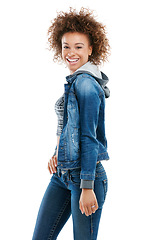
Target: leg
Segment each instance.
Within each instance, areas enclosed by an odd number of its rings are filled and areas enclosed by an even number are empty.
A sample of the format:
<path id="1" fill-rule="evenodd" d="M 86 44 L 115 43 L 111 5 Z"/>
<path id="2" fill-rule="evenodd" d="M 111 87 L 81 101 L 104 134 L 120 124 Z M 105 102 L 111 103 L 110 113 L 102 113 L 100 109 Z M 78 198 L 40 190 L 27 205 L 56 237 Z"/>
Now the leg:
<path id="1" fill-rule="evenodd" d="M 99 226 L 102 210 L 106 195 L 107 191 L 107 177 L 104 169 L 102 165 L 103 164 L 98 164 L 97 167 L 96 171 L 96 175 L 94 187 L 94 191 L 97 199 L 99 208 L 98 209 L 95 213 L 87 217 L 85 214 L 82 214 L 79 208 L 79 201 L 81 193 L 80 184 L 80 175 L 78 174 L 74 175 L 73 176 L 71 172 L 71 178 L 72 182 L 70 183 L 71 197 L 71 209 L 73 221 L 74 233 L 74 240 L 96 240 L 97 238 Z"/>
<path id="2" fill-rule="evenodd" d="M 101 204 L 102 200 L 98 201 L 99 208 L 98 209 L 95 213 L 87 217 L 85 214 L 82 214 L 79 208 L 79 202 L 81 191 L 80 189 L 80 191 L 76 191 L 72 192 L 71 199 L 71 209 L 73 222 L 74 232 L 74 240 L 96 240 L 97 238 L 98 231 L 100 219 L 101 218 L 102 206 Z M 99 200 L 98 198 L 97 196 L 97 200 Z M 95 193 L 96 195 L 96 190 Z M 104 200 L 103 201 L 104 203 Z"/>
<path id="3" fill-rule="evenodd" d="M 47 189 L 45 193 L 40 207 L 34 232 L 32 240 L 53 240 L 57 239 L 57 237 L 62 228 L 70 216 L 71 214 L 71 196 L 70 192 L 66 187 L 64 183 L 62 183 L 56 175 L 53 175 Z"/>

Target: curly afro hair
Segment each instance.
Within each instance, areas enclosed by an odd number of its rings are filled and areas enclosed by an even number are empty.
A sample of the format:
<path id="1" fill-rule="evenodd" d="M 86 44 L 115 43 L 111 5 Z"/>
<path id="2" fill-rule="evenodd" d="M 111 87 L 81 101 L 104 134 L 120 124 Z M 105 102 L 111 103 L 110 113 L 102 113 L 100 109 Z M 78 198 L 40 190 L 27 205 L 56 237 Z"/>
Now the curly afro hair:
<path id="1" fill-rule="evenodd" d="M 103 24 L 96 21 L 94 16 L 93 15 L 93 11 L 90 10 L 82 7 L 78 14 L 78 12 L 74 9 L 70 8 L 69 12 L 62 12 L 57 13 L 57 17 L 53 19 L 54 20 L 50 22 L 53 24 L 49 27 L 48 32 L 48 36 L 49 50 L 53 50 L 54 54 L 53 60 L 56 61 L 61 61 L 62 59 L 62 45 L 61 41 L 64 34 L 68 32 L 77 32 L 82 33 L 87 35 L 91 46 L 93 48 L 91 57 L 90 55 L 89 57 L 89 61 L 97 65 L 99 65 L 107 60 L 108 60 L 108 56 L 110 55 L 110 48 L 109 41 L 106 36 L 106 28 Z"/>

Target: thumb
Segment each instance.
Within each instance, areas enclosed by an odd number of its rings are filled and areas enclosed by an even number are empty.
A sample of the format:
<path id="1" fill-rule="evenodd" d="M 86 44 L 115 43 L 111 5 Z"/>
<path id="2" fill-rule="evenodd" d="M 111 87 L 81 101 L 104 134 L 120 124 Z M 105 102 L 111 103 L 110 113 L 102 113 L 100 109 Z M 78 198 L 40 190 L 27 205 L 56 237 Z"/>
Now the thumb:
<path id="1" fill-rule="evenodd" d="M 79 202 L 79 207 L 81 211 L 82 214 L 84 214 L 84 210 L 83 206 L 81 202 Z"/>

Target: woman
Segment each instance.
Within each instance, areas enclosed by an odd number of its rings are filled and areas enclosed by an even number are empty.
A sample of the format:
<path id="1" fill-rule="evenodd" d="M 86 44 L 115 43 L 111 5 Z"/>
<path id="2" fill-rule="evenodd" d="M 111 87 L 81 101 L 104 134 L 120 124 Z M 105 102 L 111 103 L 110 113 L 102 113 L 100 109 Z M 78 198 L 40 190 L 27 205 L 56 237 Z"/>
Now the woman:
<path id="1" fill-rule="evenodd" d="M 74 236 L 74 240 L 82 240 L 97 239 L 98 228 L 102 210 L 107 191 L 107 177 L 101 161 L 110 159 L 107 152 L 107 141 L 105 135 L 105 98 L 109 97 L 109 89 L 105 86 L 108 81 L 107 77 L 104 73 L 99 71 L 97 65 L 106 60 L 109 54 L 110 45 L 106 36 L 105 26 L 95 20 L 91 11 L 82 8 L 78 14 L 73 8 L 68 13 L 60 12 L 54 20 L 48 31 L 49 39 L 50 49 L 54 50 L 54 60 L 63 60 L 70 71 L 70 75 L 66 77 L 65 91 L 62 97 L 55 103 L 55 109 L 58 117 L 57 140 L 57 145 L 55 153 L 48 163 L 48 169 L 52 177 L 44 196 L 40 207 L 33 236 L 33 240 L 50 240 L 56 239 L 59 233 L 72 213 Z"/>

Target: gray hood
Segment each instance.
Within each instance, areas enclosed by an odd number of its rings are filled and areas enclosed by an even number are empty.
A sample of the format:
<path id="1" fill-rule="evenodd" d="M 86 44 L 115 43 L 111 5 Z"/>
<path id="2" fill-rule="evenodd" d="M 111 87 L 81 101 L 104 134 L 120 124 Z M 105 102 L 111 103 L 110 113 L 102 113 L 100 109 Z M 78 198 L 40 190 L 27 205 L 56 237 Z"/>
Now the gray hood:
<path id="1" fill-rule="evenodd" d="M 107 76 L 102 72 L 99 69 L 96 65 L 91 63 L 92 62 L 88 62 L 82 66 L 78 69 L 77 69 L 73 75 L 76 74 L 85 73 L 89 74 L 94 77 L 101 86 L 105 94 L 105 96 L 107 99 L 110 95 L 110 91 L 106 85 L 107 84 L 109 80 Z"/>

